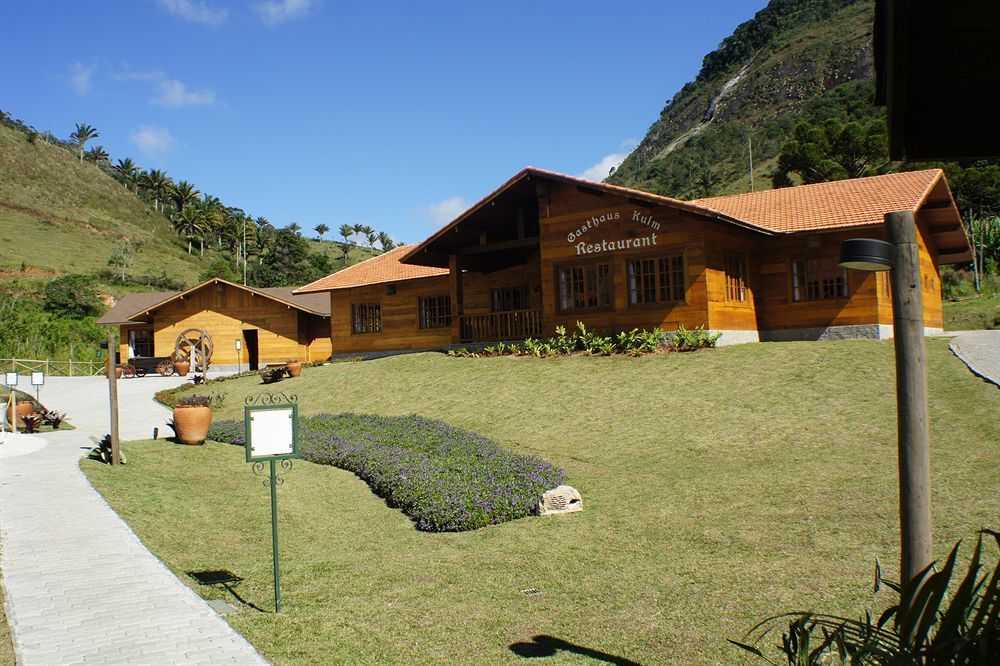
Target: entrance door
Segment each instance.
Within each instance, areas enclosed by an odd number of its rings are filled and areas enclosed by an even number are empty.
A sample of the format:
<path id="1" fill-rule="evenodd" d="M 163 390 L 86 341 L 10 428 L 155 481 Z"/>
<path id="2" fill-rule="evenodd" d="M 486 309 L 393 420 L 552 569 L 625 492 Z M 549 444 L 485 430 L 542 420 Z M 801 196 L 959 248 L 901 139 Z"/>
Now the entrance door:
<path id="1" fill-rule="evenodd" d="M 244 330 L 243 333 L 249 365 L 249 370 L 259 370 L 258 347 L 258 330 Z"/>

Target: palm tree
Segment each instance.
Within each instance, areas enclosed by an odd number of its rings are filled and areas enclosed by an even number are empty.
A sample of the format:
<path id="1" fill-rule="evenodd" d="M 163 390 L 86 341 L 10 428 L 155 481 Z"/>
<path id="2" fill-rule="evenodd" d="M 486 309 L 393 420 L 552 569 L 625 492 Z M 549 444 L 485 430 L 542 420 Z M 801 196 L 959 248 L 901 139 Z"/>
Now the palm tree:
<path id="1" fill-rule="evenodd" d="M 294 233 L 298 235 L 299 231 L 303 228 L 295 222 L 291 222 L 286 228 Z"/>
<path id="2" fill-rule="evenodd" d="M 79 158 L 82 163 L 84 156 L 84 149 L 86 142 L 99 136 L 98 130 L 86 123 L 77 123 L 75 131 L 69 137 L 79 145 Z"/>
<path id="3" fill-rule="evenodd" d="M 205 229 L 204 217 L 204 213 L 196 203 L 189 203 L 183 210 L 174 216 L 172 221 L 174 228 L 186 238 L 188 242 L 188 254 L 190 255 L 192 251 L 192 243 L 195 238 L 202 237 Z"/>
<path id="4" fill-rule="evenodd" d="M 384 253 L 396 247 L 396 244 L 388 233 L 384 231 L 378 232 L 378 240 Z"/>
<path id="5" fill-rule="evenodd" d="M 125 158 L 124 160 L 120 159 L 117 162 L 112 168 L 127 189 L 130 177 L 139 168 L 130 158 Z"/>
<path id="6" fill-rule="evenodd" d="M 366 232 L 366 234 L 370 251 L 374 252 L 374 244 L 379 238 L 377 233 L 373 230 Z"/>
<path id="7" fill-rule="evenodd" d="M 179 213 L 183 213 L 186 206 L 196 201 L 200 193 L 191 183 L 182 180 L 173 185 L 170 192 L 170 195 L 174 202 Z"/>
<path id="8" fill-rule="evenodd" d="M 315 226 L 314 228 L 320 240 L 322 240 L 323 235 L 330 230 L 329 226 L 323 223 Z"/>
<path id="9" fill-rule="evenodd" d="M 352 246 L 348 242 L 344 241 L 338 241 L 337 246 L 342 254 L 341 259 L 345 264 L 348 258 L 350 250 Z"/>
<path id="10" fill-rule="evenodd" d="M 263 262 L 263 257 L 267 252 L 270 247 L 273 238 L 274 228 L 266 218 L 262 217 L 257 217 L 255 222 L 256 226 L 255 239 L 255 249 L 259 264 Z"/>
<path id="11" fill-rule="evenodd" d="M 354 232 L 352 225 L 346 224 L 342 224 L 339 228 L 338 232 L 344 238 L 344 243 L 348 242 L 350 237 Z"/>
<path id="12" fill-rule="evenodd" d="M 206 230 L 217 238 L 217 245 L 221 250 L 223 236 L 225 231 L 227 212 L 220 199 L 216 197 L 206 194 L 201 205 L 205 215 Z"/>
<path id="13" fill-rule="evenodd" d="M 87 151 L 85 155 L 86 159 L 95 163 L 96 164 L 100 164 L 109 160 L 109 155 L 101 145 L 94 147 Z"/>
<path id="14" fill-rule="evenodd" d="M 154 200 L 154 209 L 158 210 L 162 210 L 161 202 L 164 196 L 171 184 L 171 180 L 166 176 L 166 172 L 154 169 L 144 174 L 143 181 L 145 186 L 153 196 Z"/>
<path id="15" fill-rule="evenodd" d="M 354 234 L 359 236 L 363 234 L 366 225 L 361 223 L 357 223 L 351 226 Z"/>

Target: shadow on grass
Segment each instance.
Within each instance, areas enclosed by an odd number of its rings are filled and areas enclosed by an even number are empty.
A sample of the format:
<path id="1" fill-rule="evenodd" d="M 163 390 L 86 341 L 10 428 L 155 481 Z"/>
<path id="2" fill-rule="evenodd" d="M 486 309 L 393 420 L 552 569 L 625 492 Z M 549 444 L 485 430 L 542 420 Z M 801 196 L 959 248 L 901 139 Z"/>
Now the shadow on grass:
<path id="1" fill-rule="evenodd" d="M 615 664 L 621 666 L 640 666 L 639 663 L 625 658 L 571 643 L 558 638 L 546 635 L 538 635 L 533 637 L 531 642 L 517 642 L 509 646 L 510 650 L 520 657 L 525 658 L 538 658 L 555 656 L 560 651 L 570 652 L 609 664 Z"/>
<path id="2" fill-rule="evenodd" d="M 235 590 L 232 586 L 236 585 L 243 581 L 243 578 L 227 570 L 204 570 L 200 571 L 190 571 L 185 573 L 195 580 L 198 584 L 211 587 L 222 588 L 228 592 L 241 604 L 262 613 L 269 612 L 242 598 Z"/>

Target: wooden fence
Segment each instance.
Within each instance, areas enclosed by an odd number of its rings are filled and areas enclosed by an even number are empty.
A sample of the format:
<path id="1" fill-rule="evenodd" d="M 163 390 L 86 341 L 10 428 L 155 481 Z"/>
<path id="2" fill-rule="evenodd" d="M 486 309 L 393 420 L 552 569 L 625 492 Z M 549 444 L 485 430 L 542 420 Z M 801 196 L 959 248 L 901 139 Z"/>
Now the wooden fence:
<path id="1" fill-rule="evenodd" d="M 105 361 L 47 360 L 5 358 L 0 360 L 0 372 L 16 372 L 24 374 L 41 371 L 47 376 L 96 376 L 104 374 Z"/>

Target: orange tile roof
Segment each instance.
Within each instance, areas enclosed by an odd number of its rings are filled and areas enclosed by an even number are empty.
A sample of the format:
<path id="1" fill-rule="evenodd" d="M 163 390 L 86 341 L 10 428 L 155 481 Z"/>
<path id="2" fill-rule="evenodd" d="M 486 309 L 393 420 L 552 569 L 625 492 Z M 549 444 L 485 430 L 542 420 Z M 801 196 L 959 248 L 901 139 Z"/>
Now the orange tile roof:
<path id="1" fill-rule="evenodd" d="M 447 269 L 405 264 L 399 262 L 415 245 L 404 245 L 315 281 L 295 290 L 294 294 L 300 294 L 399 281 L 420 278 L 448 275 Z"/>
<path id="2" fill-rule="evenodd" d="M 944 173 L 939 169 L 930 169 L 791 187 L 736 195 L 715 197 L 695 200 L 690 203 L 722 212 L 749 223 L 782 233 L 882 224 L 885 212 L 917 209 Z"/>

